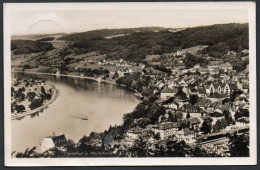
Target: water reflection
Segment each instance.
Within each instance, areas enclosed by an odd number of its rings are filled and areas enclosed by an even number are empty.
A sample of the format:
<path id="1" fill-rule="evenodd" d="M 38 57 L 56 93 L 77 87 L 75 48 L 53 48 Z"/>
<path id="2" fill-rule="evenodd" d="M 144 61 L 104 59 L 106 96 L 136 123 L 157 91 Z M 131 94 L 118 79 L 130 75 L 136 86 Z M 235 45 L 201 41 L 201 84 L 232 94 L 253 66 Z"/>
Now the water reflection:
<path id="1" fill-rule="evenodd" d="M 39 112 L 36 112 L 32 114 L 31 113 L 30 117 L 33 118 L 37 116 L 39 116 Z"/>

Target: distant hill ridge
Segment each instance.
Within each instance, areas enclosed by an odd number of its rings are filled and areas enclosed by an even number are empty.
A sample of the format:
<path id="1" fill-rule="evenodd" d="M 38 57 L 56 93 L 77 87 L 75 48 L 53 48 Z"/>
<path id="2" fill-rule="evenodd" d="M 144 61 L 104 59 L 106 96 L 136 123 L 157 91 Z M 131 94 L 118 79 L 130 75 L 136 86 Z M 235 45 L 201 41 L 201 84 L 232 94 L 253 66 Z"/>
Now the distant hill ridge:
<path id="1" fill-rule="evenodd" d="M 131 28 L 113 29 L 104 29 L 94 30 L 78 33 L 74 33 L 60 37 L 58 40 L 77 41 L 85 40 L 89 39 L 98 38 L 103 38 L 107 36 L 111 36 L 119 34 L 130 34 L 136 32 L 150 32 L 167 30 L 170 28 L 156 27 L 140 27 L 138 28 Z"/>
<path id="2" fill-rule="evenodd" d="M 80 49 L 80 53 L 84 53 L 96 51 L 100 51 L 102 54 L 106 54 L 110 57 L 115 58 L 121 58 L 136 62 L 140 62 L 148 55 L 159 55 L 165 53 L 175 52 L 180 49 L 203 45 L 207 45 L 207 48 L 203 49 L 203 53 L 215 57 L 219 57 L 229 51 L 233 51 L 237 52 L 242 49 L 248 49 L 249 44 L 248 35 L 248 24 L 238 24 L 232 23 L 230 24 L 220 24 L 208 26 L 204 26 L 189 28 L 176 32 L 168 31 L 169 28 L 142 28 L 120 29 L 115 29 L 109 30 L 107 29 L 90 31 L 82 33 L 68 35 L 58 38 L 60 39 L 74 42 L 73 46 Z M 103 37 L 119 34 L 126 34 L 130 34 L 125 36 L 120 36 L 109 39 Z M 145 31 L 139 31 L 141 30 L 147 30 Z"/>

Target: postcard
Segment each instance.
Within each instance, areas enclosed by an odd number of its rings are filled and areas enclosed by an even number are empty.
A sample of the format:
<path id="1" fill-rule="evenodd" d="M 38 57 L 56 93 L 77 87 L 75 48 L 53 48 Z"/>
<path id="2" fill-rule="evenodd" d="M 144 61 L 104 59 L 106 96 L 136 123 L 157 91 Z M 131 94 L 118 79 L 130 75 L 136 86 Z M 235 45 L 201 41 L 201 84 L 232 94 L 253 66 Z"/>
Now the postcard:
<path id="1" fill-rule="evenodd" d="M 149 166 L 168 165 L 172 166 L 185 165 L 256 165 L 257 144 L 256 131 L 256 19 L 254 2 L 161 2 L 131 3 L 4 3 L 4 103 L 5 141 L 5 166 Z"/>

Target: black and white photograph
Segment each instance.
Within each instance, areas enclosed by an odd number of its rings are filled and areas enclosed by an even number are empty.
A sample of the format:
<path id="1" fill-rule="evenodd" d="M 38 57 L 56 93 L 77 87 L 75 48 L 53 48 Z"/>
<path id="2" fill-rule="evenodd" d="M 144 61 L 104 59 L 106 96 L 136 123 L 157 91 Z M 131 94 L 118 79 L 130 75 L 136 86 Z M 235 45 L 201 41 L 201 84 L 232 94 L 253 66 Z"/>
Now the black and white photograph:
<path id="1" fill-rule="evenodd" d="M 255 2 L 172 2 L 138 3 L 4 3 L 4 48 L 5 146 L 5 166 L 97 166 L 106 165 L 110 166 L 125 165 L 256 165 L 256 49 Z"/>

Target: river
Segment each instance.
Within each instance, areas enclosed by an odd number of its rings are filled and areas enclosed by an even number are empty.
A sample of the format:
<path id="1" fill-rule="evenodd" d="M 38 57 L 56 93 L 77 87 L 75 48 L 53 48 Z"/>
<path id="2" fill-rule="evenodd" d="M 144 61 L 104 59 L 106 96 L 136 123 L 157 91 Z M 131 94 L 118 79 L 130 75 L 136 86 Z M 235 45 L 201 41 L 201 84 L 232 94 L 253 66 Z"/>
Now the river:
<path id="1" fill-rule="evenodd" d="M 54 85 L 59 91 L 59 96 L 57 100 L 46 109 L 37 114 L 27 116 L 19 120 L 12 120 L 11 124 L 12 142 L 12 151 L 23 151 L 28 147 L 38 146 L 37 152 L 43 138 L 54 132 L 64 133 L 67 139 L 71 139 L 77 142 L 84 135 L 88 135 L 92 132 L 101 132 L 109 128 L 109 125 L 122 124 L 123 120 L 123 114 L 131 112 L 140 101 L 133 94 L 133 93 L 126 90 L 122 87 L 107 83 L 98 83 L 94 80 L 66 77 L 58 77 L 50 75 L 41 75 L 18 73 L 12 73 L 12 76 L 16 78 L 29 79 L 40 79 Z M 83 120 L 80 118 L 86 118 L 89 120 Z"/>

